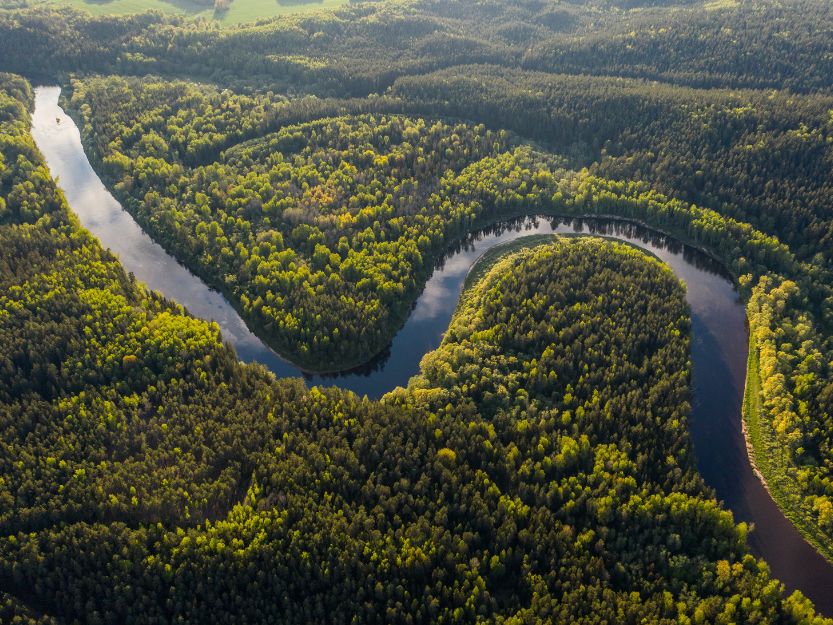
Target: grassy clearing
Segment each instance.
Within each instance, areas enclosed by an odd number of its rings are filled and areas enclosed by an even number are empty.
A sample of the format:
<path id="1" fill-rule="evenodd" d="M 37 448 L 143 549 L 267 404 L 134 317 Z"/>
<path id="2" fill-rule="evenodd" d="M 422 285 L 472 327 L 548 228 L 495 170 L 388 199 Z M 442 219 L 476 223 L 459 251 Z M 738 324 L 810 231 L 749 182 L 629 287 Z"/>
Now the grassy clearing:
<path id="1" fill-rule="evenodd" d="M 53 4 L 68 5 L 97 15 L 112 14 L 120 15 L 140 13 L 149 10 L 157 10 L 168 13 L 215 20 L 220 24 L 227 25 L 254 21 L 258 19 L 303 12 L 326 9 L 333 9 L 345 4 L 348 0 L 324 0 L 308 2 L 298 2 L 271 0 L 234 0 L 228 10 L 222 13 L 217 13 L 213 10 L 190 0 L 47 0 Z"/>
<path id="2" fill-rule="evenodd" d="M 704 3 L 704 9 L 708 11 L 722 10 L 729 9 L 733 9 L 738 8 L 739 4 L 738 0 L 715 0 L 708 2 Z"/>
<path id="3" fill-rule="evenodd" d="M 771 448 L 771 441 L 765 433 L 765 425 L 762 421 L 761 414 L 762 407 L 761 384 L 760 380 L 758 352 L 754 335 L 750 334 L 746 376 L 742 407 L 742 425 L 749 459 L 754 473 L 763 482 L 765 487 L 776 500 L 781 509 L 785 510 L 784 502 L 775 498 L 775 492 L 780 490 L 777 485 L 779 480 L 775 478 L 774 467 L 774 453 L 776 456 L 779 450 Z"/>
<path id="4" fill-rule="evenodd" d="M 765 446 L 760 415 L 761 407 L 761 391 L 757 347 L 753 336 L 749 337 L 749 349 L 745 387 L 743 400 L 742 413 L 746 438 L 752 464 L 761 474 L 771 473 L 771 456 L 764 452 Z"/>

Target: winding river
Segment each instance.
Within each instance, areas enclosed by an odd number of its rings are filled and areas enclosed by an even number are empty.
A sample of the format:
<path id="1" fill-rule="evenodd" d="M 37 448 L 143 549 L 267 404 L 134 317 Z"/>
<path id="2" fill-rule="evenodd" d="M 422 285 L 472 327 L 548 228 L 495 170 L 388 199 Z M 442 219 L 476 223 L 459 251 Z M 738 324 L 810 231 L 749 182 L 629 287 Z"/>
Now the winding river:
<path id="1" fill-rule="evenodd" d="M 119 258 L 124 267 L 149 287 L 184 305 L 193 315 L 216 321 L 243 361 L 263 363 L 279 377 L 304 376 L 309 384 L 341 386 L 375 398 L 402 384 L 418 372 L 421 357 L 438 346 L 454 312 L 468 270 L 485 251 L 501 243 L 530 234 L 583 232 L 608 236 L 645 248 L 670 266 L 685 283 L 692 316 L 693 413 L 690 423 L 698 467 L 705 479 L 738 520 L 755 524 L 748 541 L 753 552 L 768 562 L 774 575 L 790 589 L 799 589 L 813 600 L 820 611 L 833 616 L 833 568 L 804 540 L 777 507 L 751 469 L 745 446 L 740 419 L 748 347 L 745 311 L 728 277 L 705 255 L 663 235 L 627 222 L 600 219 L 561 221 L 543 217 L 518 220 L 475 234 L 448 255 L 432 274 L 407 321 L 384 354 L 359 370 L 327 376 L 307 374 L 284 360 L 255 337 L 225 298 L 205 285 L 152 240 L 110 194 L 92 168 L 82 146 L 78 128 L 59 106 L 59 87 L 37 88 L 32 132 L 38 146 L 81 223 Z"/>

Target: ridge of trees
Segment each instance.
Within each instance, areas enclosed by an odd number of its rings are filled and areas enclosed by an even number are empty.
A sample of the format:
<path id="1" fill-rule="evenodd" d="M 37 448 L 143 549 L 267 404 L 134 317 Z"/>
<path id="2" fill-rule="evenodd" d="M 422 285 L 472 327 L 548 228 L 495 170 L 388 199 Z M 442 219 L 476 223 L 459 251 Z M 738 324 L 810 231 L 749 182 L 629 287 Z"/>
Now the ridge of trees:
<path id="1" fill-rule="evenodd" d="M 31 8 L 0 12 L 0 56 L 5 70 L 54 78 L 69 72 L 182 75 L 229 83 L 292 88 L 329 94 L 361 96 L 382 91 L 398 77 L 421 74 L 457 65 L 485 63 L 550 72 L 638 77 L 700 87 L 784 88 L 798 92 L 830 92 L 833 73 L 830 37 L 833 13 L 828 3 L 815 0 L 795 0 L 787 6 L 774 0 L 676 3 L 654 2 L 598 2 L 574 3 L 415 0 L 400 3 L 370 2 L 351 4 L 331 12 L 290 16 L 220 30 L 210 23 L 151 13 L 129 16 L 94 17 L 71 9 L 33 4 Z"/>

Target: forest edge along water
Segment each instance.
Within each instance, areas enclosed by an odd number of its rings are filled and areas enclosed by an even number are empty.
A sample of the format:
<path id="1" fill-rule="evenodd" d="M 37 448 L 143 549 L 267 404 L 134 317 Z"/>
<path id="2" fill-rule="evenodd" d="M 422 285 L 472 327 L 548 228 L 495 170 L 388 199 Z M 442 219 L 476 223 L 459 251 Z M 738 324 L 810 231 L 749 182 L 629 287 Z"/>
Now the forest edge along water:
<path id="1" fill-rule="evenodd" d="M 587 233 L 628 242 L 659 257 L 685 283 L 692 322 L 692 366 L 693 406 L 690 426 L 699 471 L 737 520 L 755 524 L 748 540 L 754 553 L 768 562 L 774 575 L 789 589 L 798 589 L 808 596 L 822 613 L 833 616 L 833 567 L 805 540 L 775 504 L 750 463 L 741 418 L 748 353 L 748 337 L 745 312 L 729 276 L 706 254 L 644 226 L 613 219 L 562 220 L 550 217 L 529 217 L 506 222 L 473 234 L 446 255 L 425 286 L 410 315 L 385 352 L 362 368 L 339 374 L 308 374 L 280 357 L 252 333 L 226 298 L 206 285 L 152 240 L 120 205 L 95 173 L 84 151 L 76 124 L 59 106 L 60 87 L 37 88 L 32 133 L 52 173 L 81 223 L 121 260 L 122 265 L 142 283 L 184 306 L 191 314 L 217 322 L 225 339 L 232 343 L 242 361 L 263 363 L 278 377 L 304 376 L 311 385 L 336 385 L 375 398 L 407 382 L 418 370 L 422 356 L 438 347 L 452 317 L 469 271 L 486 250 L 527 235 Z"/>

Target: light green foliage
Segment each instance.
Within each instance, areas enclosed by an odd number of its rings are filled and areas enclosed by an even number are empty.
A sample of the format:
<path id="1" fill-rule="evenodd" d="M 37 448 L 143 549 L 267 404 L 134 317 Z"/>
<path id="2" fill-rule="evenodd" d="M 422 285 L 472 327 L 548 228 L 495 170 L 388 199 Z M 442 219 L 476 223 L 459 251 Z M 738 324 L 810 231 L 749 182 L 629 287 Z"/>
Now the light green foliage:
<path id="1" fill-rule="evenodd" d="M 830 263 L 833 212 L 826 198 L 833 193 L 833 124 L 829 123 L 833 100 L 829 95 L 798 96 L 789 92 L 690 88 L 664 84 L 650 84 L 643 80 L 580 76 L 516 70 L 490 65 L 460 67 L 397 80 L 390 95 L 417 105 L 424 113 L 472 118 L 491 127 L 506 128 L 547 143 L 571 155 L 576 168 L 586 165 L 596 175 L 623 181 L 645 181 L 664 194 L 707 206 L 782 239 L 797 255 L 809 259 L 820 253 Z"/>

